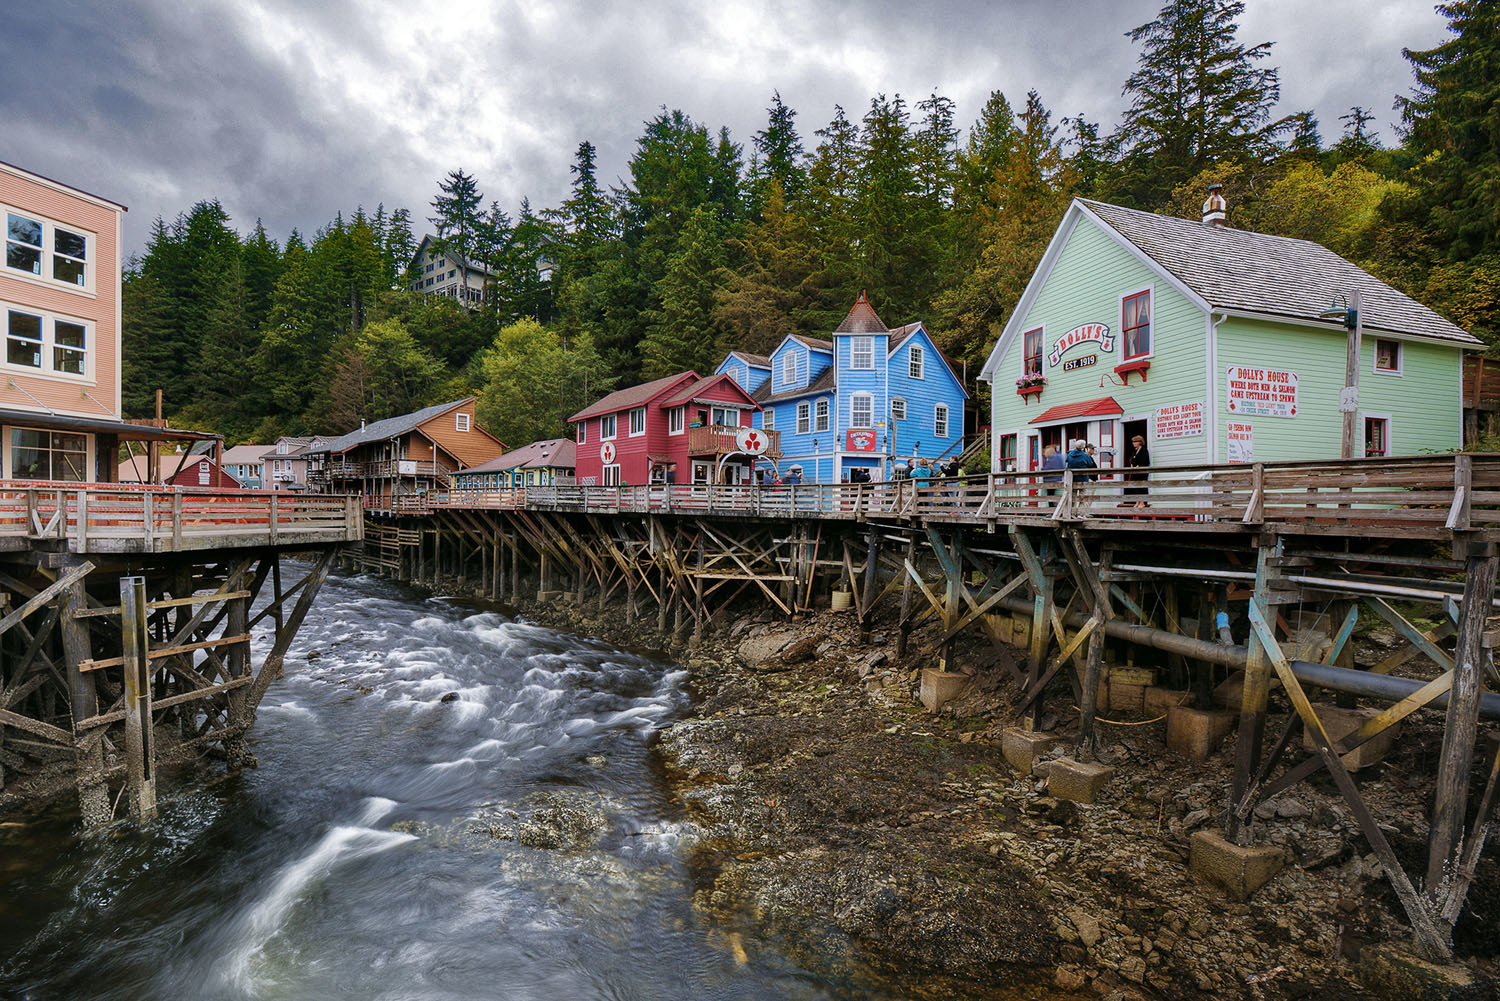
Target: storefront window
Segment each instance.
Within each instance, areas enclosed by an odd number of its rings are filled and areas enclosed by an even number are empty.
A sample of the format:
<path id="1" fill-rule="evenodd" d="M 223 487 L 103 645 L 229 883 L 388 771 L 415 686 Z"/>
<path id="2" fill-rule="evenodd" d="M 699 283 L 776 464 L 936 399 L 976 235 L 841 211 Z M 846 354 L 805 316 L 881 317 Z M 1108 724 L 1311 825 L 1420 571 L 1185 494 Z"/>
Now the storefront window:
<path id="1" fill-rule="evenodd" d="M 73 433 L 55 432 L 26 428 L 11 428 L 10 478 L 81 482 L 87 479 L 87 455 L 89 439 L 87 435 Z"/>

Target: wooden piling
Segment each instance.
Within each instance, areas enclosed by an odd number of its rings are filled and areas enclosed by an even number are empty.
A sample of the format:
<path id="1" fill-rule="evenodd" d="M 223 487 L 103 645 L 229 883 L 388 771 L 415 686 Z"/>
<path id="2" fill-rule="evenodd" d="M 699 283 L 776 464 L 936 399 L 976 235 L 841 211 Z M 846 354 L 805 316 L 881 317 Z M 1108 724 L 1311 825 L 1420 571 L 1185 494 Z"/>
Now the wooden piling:
<path id="1" fill-rule="evenodd" d="M 149 817 L 155 813 L 155 779 L 154 736 L 145 585 L 145 577 L 129 576 L 120 578 L 120 605 L 124 690 L 125 734 L 124 747 L 126 774 L 124 797 L 128 814 L 135 818 Z"/>

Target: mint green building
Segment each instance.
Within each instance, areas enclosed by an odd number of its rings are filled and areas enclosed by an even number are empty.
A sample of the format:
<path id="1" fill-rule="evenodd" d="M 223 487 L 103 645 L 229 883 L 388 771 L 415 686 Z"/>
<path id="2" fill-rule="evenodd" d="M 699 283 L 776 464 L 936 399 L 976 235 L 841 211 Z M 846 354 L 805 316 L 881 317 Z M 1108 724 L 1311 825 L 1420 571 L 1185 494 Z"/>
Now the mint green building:
<path id="1" fill-rule="evenodd" d="M 1366 456 L 1448 451 L 1462 446 L 1462 353 L 1484 346 L 1475 337 L 1319 244 L 1224 227 L 1223 200 L 1213 193 L 1201 223 L 1075 198 L 979 376 L 992 384 L 992 455 L 996 472 L 1040 469 L 1044 447 L 1082 438 L 1096 444 L 1101 467 L 1126 465 L 1134 435 L 1145 437 L 1152 466 L 1336 458 L 1340 453 L 1347 339 L 1344 317 L 1319 316 L 1358 291 L 1363 331 L 1357 409 Z"/>

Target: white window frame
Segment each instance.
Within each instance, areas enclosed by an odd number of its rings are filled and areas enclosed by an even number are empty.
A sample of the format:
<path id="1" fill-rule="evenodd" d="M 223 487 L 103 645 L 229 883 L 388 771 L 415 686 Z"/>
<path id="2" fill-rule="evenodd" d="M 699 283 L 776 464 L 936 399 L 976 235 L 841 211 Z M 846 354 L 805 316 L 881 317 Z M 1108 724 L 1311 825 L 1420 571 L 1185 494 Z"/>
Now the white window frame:
<path id="1" fill-rule="evenodd" d="M 614 440 L 617 435 L 617 414 L 608 414 L 600 417 L 600 441 Z"/>
<path id="2" fill-rule="evenodd" d="M 775 417 L 776 411 L 774 407 L 767 407 L 762 412 L 762 430 L 771 431 L 775 430 Z"/>
<path id="3" fill-rule="evenodd" d="M 853 393 L 850 399 L 850 429 L 872 429 L 874 425 L 874 398 L 873 394 L 862 392 Z M 860 419 L 860 409 L 858 405 L 862 402 L 868 405 L 864 411 L 864 423 Z"/>
<path id="4" fill-rule="evenodd" d="M 797 351 L 789 349 L 781 358 L 781 384 L 785 387 L 793 387 L 797 385 L 798 373 L 799 368 Z"/>
<path id="5" fill-rule="evenodd" d="M 891 420 L 907 420 L 907 401 L 901 397 L 896 397 L 891 400 Z"/>
<path id="6" fill-rule="evenodd" d="M 1395 455 L 1393 429 L 1394 423 L 1393 416 L 1389 413 L 1382 413 L 1361 411 L 1359 428 L 1361 437 L 1360 450 L 1362 456 L 1368 457 L 1365 447 L 1365 422 L 1371 420 L 1378 420 L 1383 422 L 1385 426 L 1385 454 L 1379 458 L 1390 458 Z"/>
<path id="7" fill-rule="evenodd" d="M 587 442 L 587 419 L 579 421 L 577 426 L 576 443 L 583 444 Z"/>
<path id="8" fill-rule="evenodd" d="M 11 302 L 0 301 L 0 371 L 91 384 L 95 382 L 95 349 L 96 325 L 91 321 Z M 11 311 L 38 318 L 40 322 L 41 366 L 33 366 L 9 362 L 10 318 Z M 56 344 L 56 326 L 58 322 L 82 327 L 84 332 L 84 347 L 80 349 Z M 84 355 L 83 373 L 79 374 L 60 370 L 55 367 L 56 350 L 76 351 Z"/>
<path id="9" fill-rule="evenodd" d="M 628 436 L 632 438 L 646 435 L 646 408 L 643 406 L 634 408 L 629 411 L 629 425 Z"/>
<path id="10" fill-rule="evenodd" d="M 684 433 L 685 423 L 685 407 L 679 407 L 670 408 L 667 412 L 668 435 L 680 435 Z"/>
<path id="11" fill-rule="evenodd" d="M 621 483 L 621 477 L 620 473 L 621 467 L 619 464 L 603 465 L 601 480 L 602 485 L 607 487 L 614 486 L 619 486 Z"/>
<path id="12" fill-rule="evenodd" d="M 91 297 L 95 295 L 95 268 L 98 251 L 97 234 L 80 226 L 57 222 L 46 216 L 31 210 L 0 202 L 0 242 L 8 245 L 0 251 L 0 273 L 12 278 Z M 41 225 L 40 263 L 41 273 L 37 274 L 9 266 L 9 214 L 14 214 Z M 77 261 L 73 256 L 57 252 L 55 232 L 58 228 L 85 239 L 84 280 L 82 285 L 52 277 L 56 257 Z"/>
<path id="13" fill-rule="evenodd" d="M 850 366 L 851 370 L 865 371 L 874 369 L 874 355 L 873 336 L 862 335 L 850 338 Z"/>
<path id="14" fill-rule="evenodd" d="M 908 354 L 908 375 L 910 379 L 925 381 L 925 361 L 923 345 L 915 344 L 910 346 Z"/>
<path id="15" fill-rule="evenodd" d="M 38 431 L 48 436 L 48 452 L 56 451 L 51 446 L 51 434 L 78 434 L 85 438 L 85 451 L 84 456 L 86 473 L 83 481 L 53 481 L 57 482 L 96 482 L 96 463 L 97 439 L 93 433 L 37 428 L 26 425 L 7 424 L 0 431 L 0 456 L 6 477 L 12 479 L 22 479 L 15 471 L 13 463 L 13 448 L 14 432 L 18 430 Z"/>
<path id="16" fill-rule="evenodd" d="M 939 403 L 934 405 L 934 436 L 940 438 L 949 438 L 950 409 L 947 404 Z"/>
<path id="17" fill-rule="evenodd" d="M 804 400 L 797 404 L 796 415 L 796 434 L 803 435 L 811 433 L 811 407 L 809 402 Z"/>
<path id="18" fill-rule="evenodd" d="M 1120 296 L 1116 315 L 1118 319 L 1118 352 L 1119 364 L 1128 364 L 1153 359 L 1157 341 L 1155 319 L 1155 302 L 1154 285 L 1148 285 L 1125 292 Z M 1144 293 L 1148 297 L 1150 349 L 1145 353 L 1131 357 L 1126 357 L 1126 332 L 1124 324 L 1124 301 Z M 1044 353 L 1046 348 L 1044 339 Z"/>
<path id="19" fill-rule="evenodd" d="M 710 422 L 711 426 L 732 427 L 739 427 L 741 408 L 726 406 L 710 405 Z"/>
<path id="20" fill-rule="evenodd" d="M 461 412 L 455 415 L 455 428 L 456 432 L 466 432 L 470 431 L 472 423 L 471 415 Z"/>
<path id="21" fill-rule="evenodd" d="M 1372 373 L 1389 376 L 1404 376 L 1404 358 L 1405 354 L 1404 343 L 1397 338 L 1377 337 L 1372 339 Z M 1381 368 L 1378 363 L 1379 359 L 1379 345 L 1382 340 L 1396 345 L 1396 365 L 1394 369 Z"/>
<path id="22" fill-rule="evenodd" d="M 814 416 L 813 425 L 814 434 L 830 431 L 831 402 L 826 398 L 816 399 L 813 411 Z"/>

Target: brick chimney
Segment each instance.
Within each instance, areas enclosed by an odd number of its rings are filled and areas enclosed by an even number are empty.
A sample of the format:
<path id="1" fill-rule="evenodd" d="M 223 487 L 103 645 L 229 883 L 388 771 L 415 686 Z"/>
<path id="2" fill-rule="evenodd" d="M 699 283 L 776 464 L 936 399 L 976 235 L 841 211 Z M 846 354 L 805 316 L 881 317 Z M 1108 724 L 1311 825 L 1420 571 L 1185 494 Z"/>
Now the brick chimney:
<path id="1" fill-rule="evenodd" d="M 1221 193 L 1222 185 L 1216 183 L 1209 186 L 1209 194 L 1202 207 L 1202 223 L 1206 226 L 1217 228 L 1224 228 L 1227 208 L 1227 203 Z"/>

